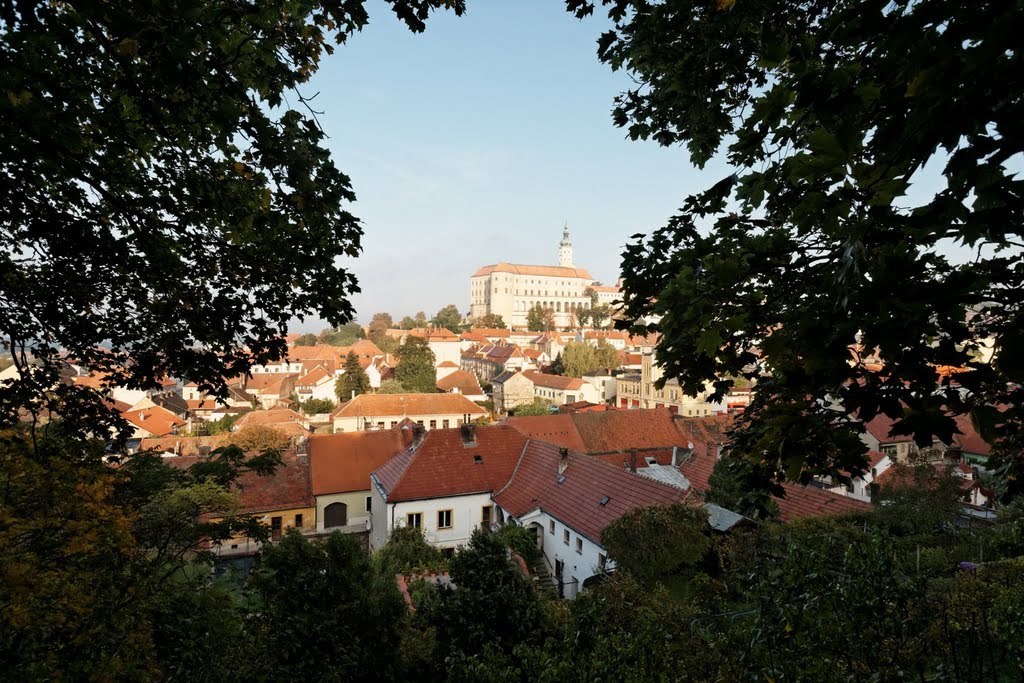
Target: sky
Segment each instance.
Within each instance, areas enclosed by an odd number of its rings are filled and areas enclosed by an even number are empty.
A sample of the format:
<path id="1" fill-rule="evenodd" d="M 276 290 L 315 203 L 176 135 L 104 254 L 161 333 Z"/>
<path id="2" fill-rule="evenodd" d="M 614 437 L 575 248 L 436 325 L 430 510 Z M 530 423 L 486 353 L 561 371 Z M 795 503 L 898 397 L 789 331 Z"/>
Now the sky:
<path id="1" fill-rule="evenodd" d="M 715 163 L 700 172 L 689 163 L 687 151 L 628 139 L 624 130 L 614 127 L 610 115 L 615 95 L 631 85 L 627 74 L 614 72 L 596 58 L 596 40 L 608 22 L 600 15 L 581 21 L 566 13 L 564 0 L 486 0 L 471 3 L 463 18 L 446 12 L 433 15 L 423 34 L 412 34 L 382 2 L 369 2 L 371 24 L 322 61 L 320 70 L 302 94 L 320 93 L 315 102 L 336 165 L 350 177 L 358 200 L 348 209 L 360 218 L 365 231 L 362 256 L 345 263 L 359 279 L 362 292 L 352 297 L 358 321 L 366 324 L 375 312 L 388 311 L 396 320 L 421 310 L 430 316 L 448 303 L 469 311 L 469 277 L 478 267 L 502 261 L 555 266 L 563 222 L 570 228 L 576 266 L 588 269 L 594 278 L 609 284 L 617 280 L 622 249 L 633 233 L 649 232 L 663 225 L 689 193 L 716 182 L 729 172 Z M 293 331 L 317 331 L 326 325 L 314 318 L 295 325 Z"/>

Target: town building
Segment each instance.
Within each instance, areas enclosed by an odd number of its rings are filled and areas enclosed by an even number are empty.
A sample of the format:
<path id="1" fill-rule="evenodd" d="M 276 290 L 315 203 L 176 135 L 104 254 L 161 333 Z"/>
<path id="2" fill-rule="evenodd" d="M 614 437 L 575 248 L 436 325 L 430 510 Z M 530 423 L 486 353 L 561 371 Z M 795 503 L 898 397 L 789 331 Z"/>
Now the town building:
<path id="1" fill-rule="evenodd" d="M 455 393 L 438 393 L 434 394 L 362 394 L 341 405 L 331 416 L 335 433 L 389 429 L 406 420 L 422 425 L 428 429 L 438 429 L 453 428 L 489 415 L 488 411 L 462 395 Z"/>
<path id="2" fill-rule="evenodd" d="M 508 426 L 478 427 L 469 423 L 458 429 L 437 430 L 415 438 L 411 446 L 373 473 L 372 512 L 370 547 L 375 550 L 383 547 L 395 526 L 411 526 L 421 529 L 426 540 L 435 546 L 453 549 L 468 542 L 473 530 L 481 526 L 489 528 L 496 520 L 491 494 L 508 482 L 527 442 L 519 432 Z"/>
<path id="3" fill-rule="evenodd" d="M 640 374 L 621 374 L 616 377 L 616 400 L 620 408 L 666 408 L 677 414 L 687 416 L 706 416 L 718 412 L 725 412 L 725 406 L 709 402 L 706 397 L 712 392 L 710 387 L 695 397 L 688 396 L 675 378 L 668 379 L 663 388 L 658 388 L 654 385 L 663 375 L 663 371 L 654 361 L 654 353 L 645 353 L 642 357 L 641 370 Z"/>
<path id="4" fill-rule="evenodd" d="M 583 401 L 596 403 L 602 401 L 600 388 L 583 379 L 543 373 L 532 370 L 528 370 L 523 373 L 534 385 L 534 397 L 542 399 L 558 406 Z"/>
<path id="5" fill-rule="evenodd" d="M 316 501 L 316 528 L 318 532 L 341 531 L 367 531 L 370 518 L 371 474 L 411 444 L 414 431 L 406 427 L 368 432 L 356 432 L 310 436 L 307 443 L 311 471 L 312 491 Z"/>
<path id="6" fill-rule="evenodd" d="M 526 375 L 517 370 L 506 370 L 492 379 L 492 398 L 495 412 L 500 415 L 506 414 L 518 406 L 534 402 L 534 384 Z"/>
<path id="7" fill-rule="evenodd" d="M 553 312 L 555 325 L 559 330 L 576 326 L 575 313 L 578 309 L 591 309 L 592 301 L 587 289 L 595 283 L 589 272 L 573 265 L 573 248 L 566 225 L 558 248 L 559 266 L 524 265 L 502 262 L 480 268 L 470 277 L 470 314 L 474 319 L 489 315 L 500 315 L 507 325 L 516 329 L 526 329 L 528 310 L 538 305 Z"/>

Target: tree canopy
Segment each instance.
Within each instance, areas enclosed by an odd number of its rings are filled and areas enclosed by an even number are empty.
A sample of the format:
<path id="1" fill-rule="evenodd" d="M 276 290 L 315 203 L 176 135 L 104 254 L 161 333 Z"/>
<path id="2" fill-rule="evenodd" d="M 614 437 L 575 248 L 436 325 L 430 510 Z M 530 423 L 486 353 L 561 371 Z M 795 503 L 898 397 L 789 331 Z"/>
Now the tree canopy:
<path id="1" fill-rule="evenodd" d="M 895 434 L 912 434 L 921 446 L 936 436 L 948 441 L 954 429 L 953 414 L 969 413 L 985 434 L 1001 434 L 1005 452 L 1019 454 L 1021 443 L 1024 271 L 1018 251 L 1024 246 L 1024 182 L 1019 175 L 1024 136 L 1024 56 L 1018 48 L 1021 10 L 1015 2 L 967 6 L 942 0 L 829 3 L 712 3 L 605 0 L 614 26 L 598 42 L 601 61 L 629 72 L 638 85 L 615 98 L 614 120 L 634 138 L 684 145 L 701 168 L 717 155 L 733 170 L 683 202 L 681 211 L 650 236 L 636 235 L 622 258 L 626 322 L 659 318 L 642 331 L 660 331 L 666 341 L 656 352 L 667 377 L 679 377 L 684 388 L 696 395 L 707 381 L 716 382 L 716 401 L 727 388 L 726 375 L 766 375 L 733 440 L 733 450 L 760 462 L 769 481 L 857 471 L 866 463 L 851 417 L 868 420 L 880 413 L 896 420 Z M 568 7 L 582 16 L 593 11 L 595 2 L 569 0 Z M 935 374 L 942 365 L 966 369 L 953 380 Z M 877 350 L 884 372 L 864 361 Z M 994 362 L 982 349 L 995 347 Z"/>
<path id="2" fill-rule="evenodd" d="M 569 342 L 560 353 L 558 358 L 559 374 L 571 377 L 579 377 L 598 370 L 607 369 L 613 369 L 619 367 L 619 353 L 608 341 L 600 340 L 596 347 L 586 342 Z"/>
<path id="3" fill-rule="evenodd" d="M 474 328 L 496 329 L 506 329 L 507 326 L 501 315 L 490 313 L 472 320 L 472 324 Z"/>
<path id="4" fill-rule="evenodd" d="M 7 199 L 0 210 L 0 334 L 17 360 L 21 378 L 0 388 L 0 422 L 14 422 L 21 408 L 61 413 L 67 426 L 85 433 L 100 428 L 99 419 L 119 427 L 97 393 L 57 382 L 59 351 L 83 366 L 103 373 L 107 384 L 156 389 L 161 376 L 188 376 L 204 390 L 226 394 L 224 379 L 283 356 L 288 322 L 314 313 L 333 324 L 344 324 L 354 314 L 348 296 L 358 288 L 345 260 L 360 254 L 362 230 L 350 207 L 354 198 L 349 179 L 334 165 L 302 87 L 316 71 L 320 58 L 369 21 L 362 2 L 291 3 L 272 0 L 255 5 L 208 0 L 189 4 L 5 2 L 0 11 L 5 96 L 0 99 L 0 187 Z M 441 7 L 463 13 L 463 0 L 389 0 L 393 10 L 412 30 L 420 31 L 430 10 Z"/>
<path id="5" fill-rule="evenodd" d="M 458 309 L 453 303 L 440 309 L 431 321 L 432 325 L 438 328 L 444 328 L 449 330 L 454 333 L 458 334 L 461 329 L 461 322 L 462 316 Z"/>
<path id="6" fill-rule="evenodd" d="M 366 372 L 362 367 L 354 351 L 350 351 L 347 355 L 343 374 L 335 381 L 335 394 L 341 402 L 347 401 L 356 396 L 366 393 L 370 390 L 370 381 Z"/>
<path id="7" fill-rule="evenodd" d="M 529 331 L 545 331 L 554 328 L 554 310 L 542 307 L 539 303 L 531 307 L 527 312 L 527 326 Z"/>
<path id="8" fill-rule="evenodd" d="M 395 371 L 395 379 L 411 393 L 434 393 L 436 389 L 435 355 L 423 338 L 410 335 L 402 345 L 395 352 L 399 359 L 399 363 Z"/>

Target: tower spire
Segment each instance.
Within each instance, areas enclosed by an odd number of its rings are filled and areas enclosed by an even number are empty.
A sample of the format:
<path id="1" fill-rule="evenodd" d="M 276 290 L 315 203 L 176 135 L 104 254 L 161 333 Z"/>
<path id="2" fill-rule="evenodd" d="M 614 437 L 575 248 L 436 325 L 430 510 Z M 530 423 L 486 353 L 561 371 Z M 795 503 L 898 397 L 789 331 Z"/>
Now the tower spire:
<path id="1" fill-rule="evenodd" d="M 562 267 L 573 267 L 573 261 L 572 244 L 569 235 L 567 221 L 565 221 L 563 227 L 563 234 L 559 249 L 559 265 Z"/>

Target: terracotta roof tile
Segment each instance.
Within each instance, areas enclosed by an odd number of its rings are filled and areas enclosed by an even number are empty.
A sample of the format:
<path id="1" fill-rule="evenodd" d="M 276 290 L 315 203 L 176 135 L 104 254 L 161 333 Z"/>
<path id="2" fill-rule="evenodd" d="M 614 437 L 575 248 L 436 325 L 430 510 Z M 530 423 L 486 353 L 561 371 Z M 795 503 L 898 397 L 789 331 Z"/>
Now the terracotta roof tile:
<path id="1" fill-rule="evenodd" d="M 362 394 L 343 404 L 333 413 L 333 417 L 351 417 L 405 415 L 456 414 L 485 415 L 487 411 L 464 396 L 457 394 Z"/>
<path id="2" fill-rule="evenodd" d="M 471 373 L 461 370 L 457 370 L 437 380 L 436 385 L 439 390 L 446 392 L 450 392 L 457 388 L 459 394 L 470 396 L 476 396 L 483 395 L 483 391 L 475 375 Z"/>
<path id="3" fill-rule="evenodd" d="M 559 390 L 579 390 L 583 385 L 582 379 L 542 373 L 534 370 L 526 370 L 523 374 L 531 380 L 537 386 Z"/>
<path id="4" fill-rule="evenodd" d="M 412 430 L 390 429 L 378 431 L 341 433 L 326 435 L 314 435 L 309 438 L 309 456 L 311 465 L 312 489 L 314 495 L 319 495 L 367 490 L 371 488 L 370 476 L 373 471 L 383 466 L 396 455 L 409 446 L 412 438 Z"/>
<path id="5" fill-rule="evenodd" d="M 515 428 L 528 438 L 541 440 L 579 452 L 585 452 L 586 448 L 573 420 L 573 416 L 569 414 L 555 414 L 557 415 L 511 417 L 506 421 L 509 425 Z"/>
<path id="6" fill-rule="evenodd" d="M 666 505 L 687 500 L 691 493 L 644 478 L 589 456 L 568 453 L 568 468 L 559 476 L 559 448 L 554 445 L 531 440 L 509 483 L 494 496 L 495 502 L 515 517 L 519 517 L 540 508 L 596 543 L 600 543 L 602 531 L 612 522 L 634 509 L 659 504 Z"/>
<path id="7" fill-rule="evenodd" d="M 475 426 L 475 445 L 463 444 L 463 429 L 444 429 L 427 431 L 419 445 L 405 450 L 373 474 L 386 492 L 388 502 L 423 499 L 495 491 L 504 486 L 509 479 L 528 440 L 514 429 L 506 425 Z"/>
<path id="8" fill-rule="evenodd" d="M 869 511 L 872 505 L 859 500 L 812 486 L 784 483 L 785 497 L 775 497 L 779 510 L 779 519 L 784 522 L 800 518 L 839 515 Z M 725 421 L 717 418 L 686 418 L 680 421 L 681 431 L 691 439 L 694 445 L 691 457 L 680 465 L 679 470 L 689 480 L 696 491 L 705 495 L 709 489 L 709 480 L 718 458 L 717 444 L 724 443 L 724 437 L 720 431 Z M 705 426 L 699 423 L 710 420 Z"/>
<path id="9" fill-rule="evenodd" d="M 500 263 L 483 267 L 477 270 L 472 277 L 486 276 L 496 272 L 526 275 L 586 279 L 593 280 L 588 271 L 571 267 L 543 266 L 512 264 L 501 262 Z"/>
<path id="10" fill-rule="evenodd" d="M 687 441 L 676 426 L 672 413 L 666 409 L 644 409 L 600 412 L 577 412 L 571 416 L 585 444 L 585 451 L 589 453 L 626 450 L 630 448 L 661 448 L 675 446 L 687 446 Z"/>
<path id="11" fill-rule="evenodd" d="M 159 406 L 154 405 L 144 408 L 121 412 L 122 417 L 134 425 L 157 437 L 172 434 L 175 429 L 187 424 L 173 413 Z"/>
<path id="12" fill-rule="evenodd" d="M 974 427 L 969 415 L 960 415 L 955 417 L 956 425 L 961 434 L 953 434 L 953 445 L 965 453 L 989 456 L 991 453 L 991 447 L 981 436 Z"/>
<path id="13" fill-rule="evenodd" d="M 891 431 L 896 421 L 884 414 L 880 414 L 868 422 L 864 423 L 867 432 L 881 443 L 900 443 L 913 441 L 913 437 L 909 435 L 891 435 Z"/>

